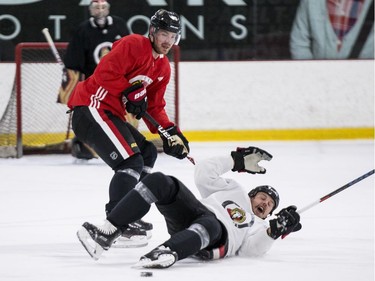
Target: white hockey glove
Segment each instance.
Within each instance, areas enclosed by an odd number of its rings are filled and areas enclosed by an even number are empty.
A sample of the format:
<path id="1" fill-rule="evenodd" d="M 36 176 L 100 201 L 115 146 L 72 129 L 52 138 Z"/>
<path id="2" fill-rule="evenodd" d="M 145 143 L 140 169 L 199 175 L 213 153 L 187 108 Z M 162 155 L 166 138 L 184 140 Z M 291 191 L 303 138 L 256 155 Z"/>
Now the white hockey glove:
<path id="1" fill-rule="evenodd" d="M 266 173 L 266 169 L 258 165 L 259 161 L 264 160 L 270 161 L 273 156 L 269 153 L 259 148 L 251 146 L 247 148 L 242 148 L 238 147 L 236 151 L 231 151 L 231 155 L 234 161 L 234 166 L 232 171 L 245 172 L 253 174 L 257 173 L 262 174 Z"/>

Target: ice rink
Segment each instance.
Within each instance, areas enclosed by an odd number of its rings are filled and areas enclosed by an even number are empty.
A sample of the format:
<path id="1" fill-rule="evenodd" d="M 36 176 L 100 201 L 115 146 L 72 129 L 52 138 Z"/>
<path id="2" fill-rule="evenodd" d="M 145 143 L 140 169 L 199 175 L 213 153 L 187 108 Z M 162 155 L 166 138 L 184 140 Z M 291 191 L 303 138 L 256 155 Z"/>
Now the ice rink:
<path id="1" fill-rule="evenodd" d="M 55 281 L 77 281 L 142 280 L 147 277 L 139 277 L 142 270 L 131 268 L 141 256 L 168 238 L 162 217 L 152 208 L 146 219 L 154 224 L 153 236 L 147 247 L 131 249 L 111 249 L 98 261 L 92 260 L 76 238 L 76 232 L 82 223 L 86 221 L 101 223 L 104 218 L 104 206 L 108 199 L 108 184 L 113 172 L 100 160 L 91 160 L 87 163 L 79 164 L 69 155 L 34 155 L 16 159 L 0 159 L 0 280 Z M 302 230 L 277 242 L 267 255 L 259 258 L 242 258 L 234 257 L 212 262 L 202 262 L 192 259 L 186 259 L 165 270 L 146 270 L 154 272 L 151 280 L 176 281 L 194 280 L 219 281 L 235 280 L 320 281 L 330 280 L 349 281 L 374 281 L 374 175 L 301 214 Z M 301 208 L 349 182 L 374 168 L 374 140 L 353 141 L 291 142 L 249 142 L 191 143 L 191 155 L 197 160 L 220 154 L 227 154 L 238 146 L 258 146 L 270 152 L 274 157 L 271 162 L 261 162 L 268 169 L 265 175 L 241 174 L 230 172 L 224 176 L 235 178 L 248 190 L 260 184 L 270 184 L 280 192 L 281 200 L 279 208 L 294 204 Z M 178 160 L 160 153 L 154 170 L 174 175 L 184 182 L 198 196 L 193 181 L 194 166 L 187 160 Z"/>

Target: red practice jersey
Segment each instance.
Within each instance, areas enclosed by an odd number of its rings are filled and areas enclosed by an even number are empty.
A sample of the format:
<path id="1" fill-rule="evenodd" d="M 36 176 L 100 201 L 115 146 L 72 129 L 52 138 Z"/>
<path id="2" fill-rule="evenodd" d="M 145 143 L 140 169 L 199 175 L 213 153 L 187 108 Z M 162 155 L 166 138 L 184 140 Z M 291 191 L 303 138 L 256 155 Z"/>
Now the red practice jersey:
<path id="1" fill-rule="evenodd" d="M 165 111 L 165 105 L 164 94 L 170 79 L 171 72 L 169 60 L 166 56 L 161 55 L 155 60 L 152 54 L 152 46 L 150 40 L 142 35 L 134 34 L 125 37 L 113 43 L 112 49 L 107 55 L 103 57 L 92 75 L 84 81 L 78 83 L 68 101 L 68 107 L 72 109 L 77 106 L 88 106 L 103 110 L 108 110 L 125 121 L 125 107 L 122 101 L 122 92 L 129 87 L 134 81 L 141 80 L 147 89 L 148 107 L 147 111 L 162 127 L 167 128 L 174 125 L 169 119 Z M 153 133 L 157 133 L 157 129 L 146 120 L 144 120 L 149 129 Z"/>

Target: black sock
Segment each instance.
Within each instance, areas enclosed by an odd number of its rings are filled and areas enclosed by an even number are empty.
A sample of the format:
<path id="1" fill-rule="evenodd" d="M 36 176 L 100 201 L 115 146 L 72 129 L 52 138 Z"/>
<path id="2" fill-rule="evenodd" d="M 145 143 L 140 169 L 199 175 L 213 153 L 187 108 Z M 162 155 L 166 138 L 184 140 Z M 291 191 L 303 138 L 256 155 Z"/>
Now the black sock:
<path id="1" fill-rule="evenodd" d="M 162 244 L 165 246 L 170 248 L 171 250 L 176 252 L 178 256 L 178 260 L 181 260 L 189 256 L 193 255 L 199 251 L 202 244 L 201 245 L 201 240 L 198 234 L 193 231 L 187 229 L 174 234 L 173 234 L 171 238 L 164 243 Z"/>
<path id="2" fill-rule="evenodd" d="M 130 223 L 142 218 L 148 212 L 150 208 L 150 204 L 147 203 L 136 190 L 132 189 L 134 190 L 129 191 L 125 197 L 116 205 L 108 215 L 107 218 L 110 222 L 116 226 L 121 228 L 125 227 Z"/>

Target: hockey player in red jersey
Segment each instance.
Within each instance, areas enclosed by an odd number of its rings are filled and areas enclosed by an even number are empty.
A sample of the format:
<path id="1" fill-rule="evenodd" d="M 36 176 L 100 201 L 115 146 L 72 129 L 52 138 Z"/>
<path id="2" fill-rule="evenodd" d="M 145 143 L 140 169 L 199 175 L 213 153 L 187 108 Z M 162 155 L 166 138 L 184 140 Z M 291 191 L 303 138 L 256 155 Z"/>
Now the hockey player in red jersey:
<path id="1" fill-rule="evenodd" d="M 248 192 L 238 183 L 233 179 L 221 177 L 229 171 L 240 172 L 247 172 L 253 174 L 263 174 L 267 171 L 257 163 L 263 160 L 271 161 L 272 155 L 257 147 L 238 148 L 227 155 L 213 157 L 201 161 L 196 165 L 195 174 L 195 183 L 203 199 L 198 200 L 186 186 L 179 179 L 157 172 L 151 174 L 140 181 L 133 190 L 129 192 L 113 210 L 103 225 L 99 226 L 86 222 L 77 233 L 79 239 L 89 254 L 95 259 L 99 259 L 104 250 L 109 250 L 113 242 L 120 234 L 121 226 L 146 214 L 153 203 L 164 217 L 168 231 L 171 236 L 168 240 L 140 258 L 136 266 L 148 268 L 168 268 L 177 261 L 194 255 L 205 260 L 209 260 L 238 255 L 245 257 L 262 255 L 268 251 L 276 239 L 301 229 L 300 217 L 295 206 L 290 206 L 279 211 L 274 218 L 268 218 L 278 206 L 280 201 L 278 192 L 272 187 L 268 185 L 257 186 Z"/>
<path id="2" fill-rule="evenodd" d="M 72 128 L 76 136 L 82 141 L 86 143 L 115 171 L 109 187 L 109 201 L 106 205 L 106 213 L 110 214 L 112 210 L 117 204 L 145 175 L 149 174 L 157 158 L 157 151 L 155 146 L 150 142 L 135 128 L 125 120 L 125 110 L 134 115 L 139 119 L 143 117 L 146 111 L 165 128 L 175 141 L 171 142 L 163 135 L 159 135 L 163 141 L 163 148 L 165 153 L 179 159 L 185 158 L 189 152 L 188 142 L 178 127 L 170 121 L 164 108 L 166 104 L 164 94 L 171 75 L 169 60 L 166 56 L 174 44 L 178 44 L 181 32 L 180 19 L 176 13 L 159 9 L 151 19 L 148 38 L 140 35 L 134 34 L 126 36 L 114 43 L 112 49 L 99 63 L 92 76 L 77 84 L 68 102 L 68 107 L 73 111 L 72 122 Z M 152 133 L 158 133 L 156 129 L 145 119 L 146 124 Z"/>

